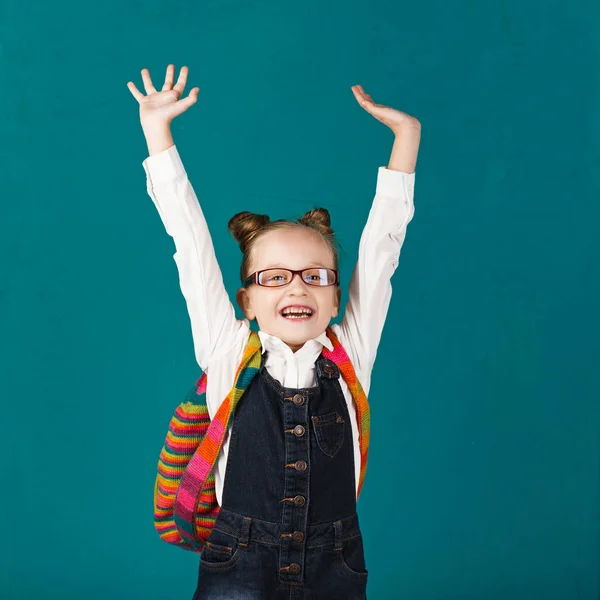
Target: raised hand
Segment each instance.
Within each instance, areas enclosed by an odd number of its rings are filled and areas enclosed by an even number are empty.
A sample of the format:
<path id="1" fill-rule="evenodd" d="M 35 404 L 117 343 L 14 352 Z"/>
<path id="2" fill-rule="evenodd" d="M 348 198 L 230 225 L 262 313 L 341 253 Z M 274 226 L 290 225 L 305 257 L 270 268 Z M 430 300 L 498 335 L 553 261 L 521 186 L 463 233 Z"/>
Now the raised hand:
<path id="1" fill-rule="evenodd" d="M 197 101 L 199 88 L 193 88 L 187 97 L 181 98 L 187 80 L 188 70 L 187 66 L 182 67 L 176 84 L 173 86 L 175 66 L 171 64 L 167 68 L 165 81 L 161 91 L 157 91 L 152 82 L 148 69 L 143 69 L 141 72 L 145 90 L 147 95 L 142 94 L 132 81 L 128 82 L 127 86 L 134 97 L 140 105 L 140 120 L 144 129 L 156 125 L 168 125 L 176 117 L 184 112 Z"/>
<path id="2" fill-rule="evenodd" d="M 369 94 L 365 93 L 361 85 L 356 85 L 351 88 L 356 99 L 363 108 L 375 118 L 390 128 L 396 135 L 404 129 L 409 128 L 420 129 L 421 125 L 417 119 L 403 112 L 381 104 L 374 103 L 372 98 Z"/>

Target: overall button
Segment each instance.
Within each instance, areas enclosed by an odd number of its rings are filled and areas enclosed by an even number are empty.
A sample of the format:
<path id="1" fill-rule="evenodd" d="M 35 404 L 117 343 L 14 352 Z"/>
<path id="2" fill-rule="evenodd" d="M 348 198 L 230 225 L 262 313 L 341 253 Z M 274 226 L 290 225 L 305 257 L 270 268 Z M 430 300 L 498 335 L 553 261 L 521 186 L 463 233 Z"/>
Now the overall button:
<path id="1" fill-rule="evenodd" d="M 299 437 L 303 436 L 305 432 L 305 428 L 301 425 L 298 425 L 294 428 L 293 433 L 298 437 Z"/>
<path id="2" fill-rule="evenodd" d="M 323 371 L 329 375 L 331 375 L 334 373 L 334 369 L 329 365 L 325 365 Z"/>
<path id="3" fill-rule="evenodd" d="M 295 469 L 300 472 L 304 471 L 307 469 L 307 465 L 306 461 L 302 460 L 298 460 L 295 464 Z"/>
<path id="4" fill-rule="evenodd" d="M 293 501 L 295 506 L 301 507 L 305 505 L 306 500 L 304 496 L 299 495 L 295 497 Z"/>
<path id="5" fill-rule="evenodd" d="M 289 572 L 293 574 L 297 574 L 300 572 L 301 568 L 299 564 L 295 563 L 291 563 L 289 566 Z"/>
<path id="6" fill-rule="evenodd" d="M 293 401 L 295 405 L 299 406 L 303 405 L 305 400 L 303 396 L 300 394 L 296 394 L 295 396 L 294 394 L 292 401 Z"/>
<path id="7" fill-rule="evenodd" d="M 294 542 L 303 542 L 304 540 L 304 533 L 300 531 L 296 531 L 292 533 L 292 538 Z"/>

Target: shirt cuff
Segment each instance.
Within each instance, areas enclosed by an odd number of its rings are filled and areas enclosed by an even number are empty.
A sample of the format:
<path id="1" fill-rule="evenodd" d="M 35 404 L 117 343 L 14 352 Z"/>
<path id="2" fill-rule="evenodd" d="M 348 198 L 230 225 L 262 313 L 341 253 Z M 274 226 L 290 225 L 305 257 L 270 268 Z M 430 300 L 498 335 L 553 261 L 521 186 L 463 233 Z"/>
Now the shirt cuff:
<path id="1" fill-rule="evenodd" d="M 147 157 L 142 164 L 146 172 L 147 177 L 150 184 L 167 182 L 187 175 L 175 144 L 170 147 L 159 153 Z"/>
<path id="2" fill-rule="evenodd" d="M 376 195 L 387 197 L 397 197 L 405 195 L 411 197 L 414 192 L 415 172 L 411 174 L 389 169 L 383 166 L 379 166 L 378 173 L 376 191 Z"/>

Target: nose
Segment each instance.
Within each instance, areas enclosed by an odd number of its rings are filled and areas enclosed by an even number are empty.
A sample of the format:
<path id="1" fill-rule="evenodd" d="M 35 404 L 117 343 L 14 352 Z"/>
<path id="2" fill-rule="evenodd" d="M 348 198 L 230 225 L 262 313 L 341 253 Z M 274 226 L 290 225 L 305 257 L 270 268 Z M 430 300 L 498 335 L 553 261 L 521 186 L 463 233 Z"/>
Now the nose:
<path id="1" fill-rule="evenodd" d="M 294 274 L 290 283 L 286 287 L 289 289 L 298 290 L 305 292 L 307 284 L 303 280 L 300 273 Z"/>

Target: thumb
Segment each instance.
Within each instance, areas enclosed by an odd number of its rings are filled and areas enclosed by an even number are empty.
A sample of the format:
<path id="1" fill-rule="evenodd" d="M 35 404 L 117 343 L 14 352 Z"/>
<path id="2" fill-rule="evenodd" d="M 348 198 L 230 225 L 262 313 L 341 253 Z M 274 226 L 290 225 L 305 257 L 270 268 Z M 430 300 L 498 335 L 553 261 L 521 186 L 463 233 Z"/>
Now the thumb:
<path id="1" fill-rule="evenodd" d="M 381 117 L 385 115 L 387 111 L 387 107 L 376 104 L 372 102 L 363 102 L 363 108 L 372 115 L 376 117 Z"/>
<path id="2" fill-rule="evenodd" d="M 187 97 L 181 99 L 175 103 L 174 107 L 177 115 L 181 114 L 194 104 L 197 102 L 198 96 L 199 88 L 193 88 L 190 92 Z"/>

